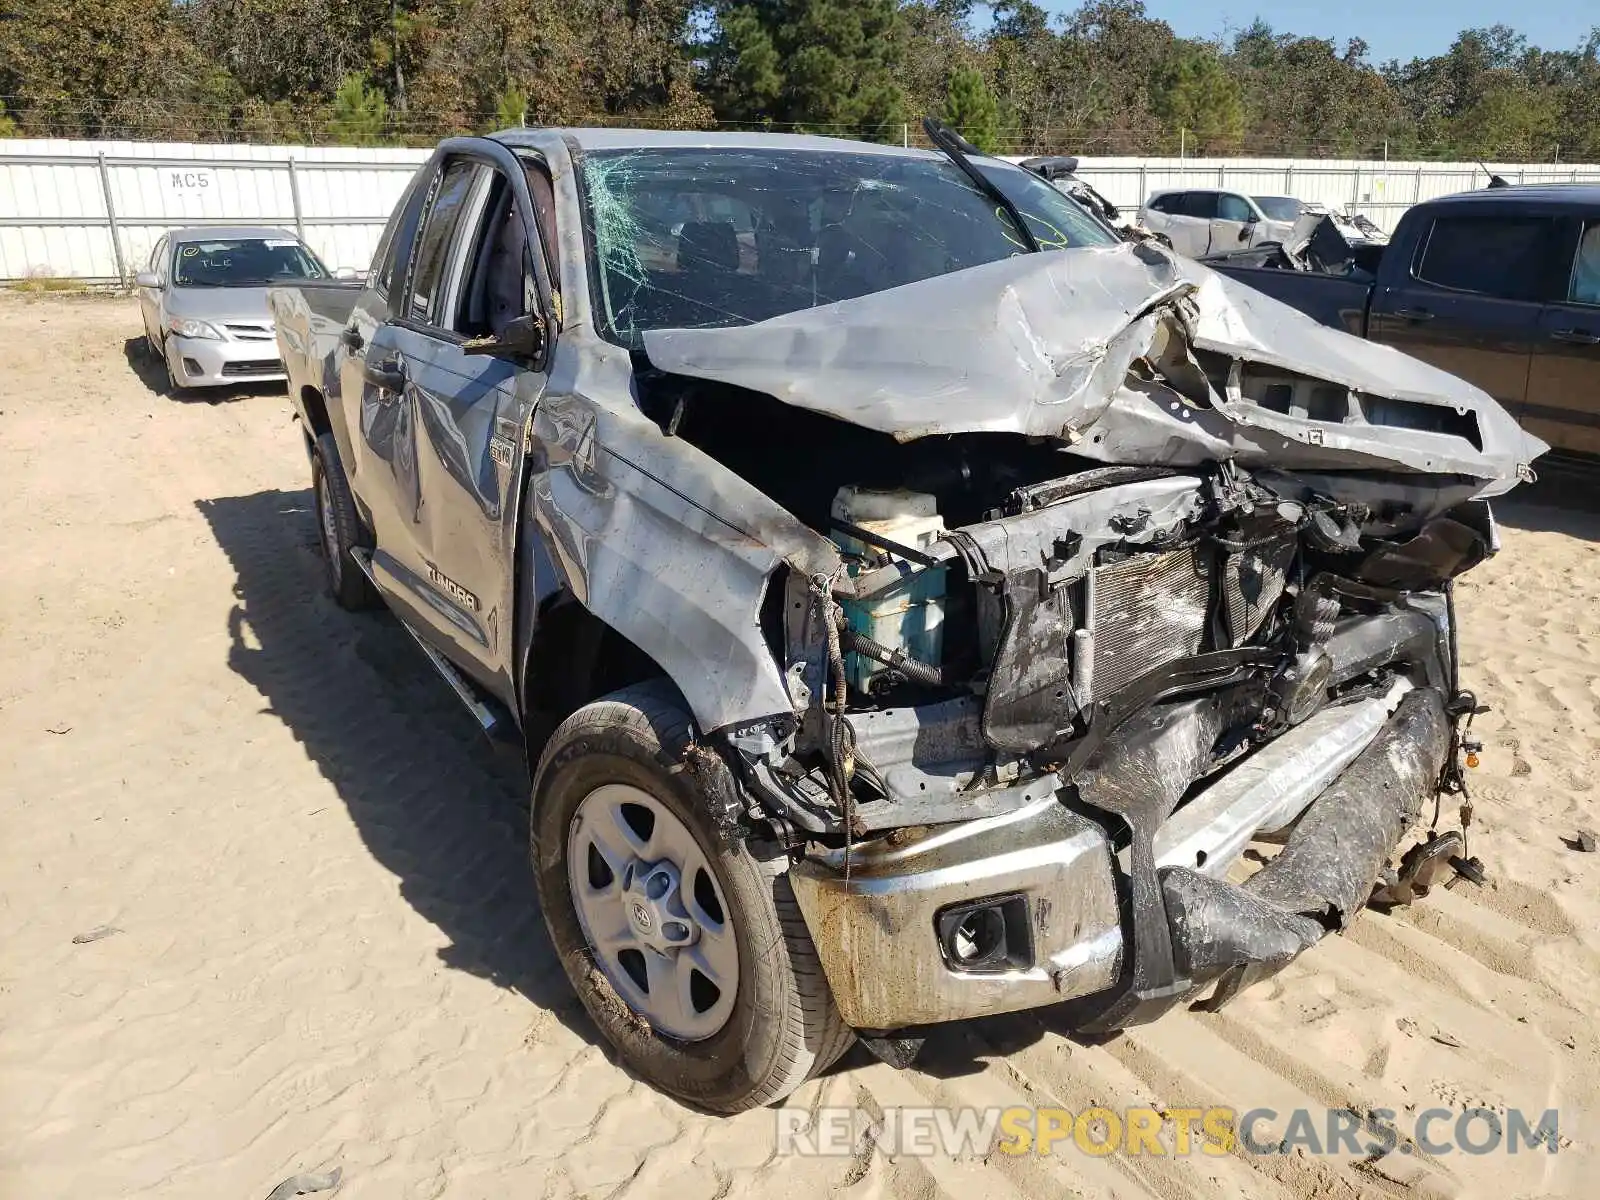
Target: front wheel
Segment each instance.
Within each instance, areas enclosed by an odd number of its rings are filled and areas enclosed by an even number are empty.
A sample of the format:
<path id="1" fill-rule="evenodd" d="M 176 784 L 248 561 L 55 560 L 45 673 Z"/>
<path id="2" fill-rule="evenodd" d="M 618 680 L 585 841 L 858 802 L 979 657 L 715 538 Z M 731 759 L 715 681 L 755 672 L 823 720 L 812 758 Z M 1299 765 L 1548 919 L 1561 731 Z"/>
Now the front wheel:
<path id="1" fill-rule="evenodd" d="M 693 733 L 690 718 L 674 688 L 658 682 L 624 689 L 580 709 L 559 726 L 545 748 L 534 782 L 530 847 L 541 905 L 556 951 L 586 1010 L 629 1069 L 667 1093 L 712 1112 L 731 1113 L 779 1100 L 840 1056 L 853 1036 L 837 1014 L 813 944 L 786 880 L 783 855 L 757 856 L 746 842 L 724 842 L 682 757 Z"/>

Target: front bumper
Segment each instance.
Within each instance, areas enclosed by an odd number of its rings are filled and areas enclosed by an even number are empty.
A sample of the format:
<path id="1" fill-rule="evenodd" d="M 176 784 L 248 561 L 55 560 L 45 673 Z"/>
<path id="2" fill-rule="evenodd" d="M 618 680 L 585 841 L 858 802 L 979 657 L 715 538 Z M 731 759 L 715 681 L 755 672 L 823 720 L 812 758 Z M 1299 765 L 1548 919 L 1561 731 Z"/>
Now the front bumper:
<path id="1" fill-rule="evenodd" d="M 857 1029 L 885 1030 L 1037 1007 L 1110 987 L 1118 976 L 1123 943 L 1110 845 L 1100 827 L 1064 807 L 1051 795 L 1015 812 L 936 829 L 919 840 L 897 846 L 890 837 L 853 846 L 848 880 L 841 857 L 802 860 L 791 869 L 790 880 L 843 1019 Z M 1031 965 L 995 972 L 960 971 L 949 966 L 936 934 L 936 915 L 954 904 L 1001 894 L 1020 895 L 1026 900 L 1032 947 Z"/>
<path id="2" fill-rule="evenodd" d="M 254 382 L 282 381 L 287 378 L 284 365 L 279 358 L 275 340 L 222 340 L 169 335 L 166 340 L 166 351 L 173 378 L 183 387 L 212 387 Z"/>
<path id="3" fill-rule="evenodd" d="M 1120 866 L 1103 827 L 1050 797 L 1008 814 L 852 846 L 848 879 L 841 851 L 807 858 L 791 869 L 792 885 L 844 1020 L 860 1030 L 893 1030 L 1095 997 L 1088 1009 L 1114 1007 L 1110 1027 L 1146 1020 L 1215 981 L 1228 994 L 1279 969 L 1333 926 L 1341 927 L 1359 910 L 1384 861 L 1413 822 L 1439 773 L 1449 739 L 1439 691 L 1399 681 L 1385 694 L 1326 710 L 1260 749 L 1162 823 L 1153 837 L 1154 872 L 1140 872 L 1138 857 L 1123 849 Z M 940 915 L 955 906 L 1000 897 L 1025 903 L 1028 960 L 985 971 L 956 970 L 941 935 Z M 1241 887 L 1222 879 L 1252 835 L 1282 830 L 1298 820 L 1277 866 Z M 1152 965 L 1150 947 L 1167 947 Z"/>

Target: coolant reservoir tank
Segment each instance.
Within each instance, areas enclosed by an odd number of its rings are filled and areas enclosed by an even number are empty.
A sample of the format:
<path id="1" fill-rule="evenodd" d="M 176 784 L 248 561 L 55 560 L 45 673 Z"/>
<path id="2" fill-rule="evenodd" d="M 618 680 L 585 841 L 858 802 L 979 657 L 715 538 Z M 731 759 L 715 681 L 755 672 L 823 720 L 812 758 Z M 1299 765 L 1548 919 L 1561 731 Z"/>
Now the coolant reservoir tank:
<path id="1" fill-rule="evenodd" d="M 941 568 L 919 569 L 912 565 L 906 581 L 865 599 L 844 601 L 842 605 L 849 627 L 885 646 L 903 651 L 908 657 L 935 666 L 941 665 L 946 572 Z M 833 518 L 900 545 L 925 550 L 945 532 L 934 495 L 906 490 L 878 490 L 847 486 L 837 492 L 830 510 Z M 851 563 L 853 575 L 900 560 L 891 552 L 835 528 L 834 540 L 847 553 L 860 556 L 860 563 Z M 888 668 L 872 659 L 853 653 L 846 656 L 846 670 L 853 687 L 869 692 L 871 680 Z"/>
<path id="2" fill-rule="evenodd" d="M 931 494 L 904 490 L 876 490 L 846 486 L 836 492 L 831 511 L 833 519 L 853 524 L 897 543 L 924 550 L 945 531 L 937 509 L 937 498 Z M 836 534 L 836 539 L 842 547 L 880 565 L 890 559 L 890 554 L 877 547 L 865 546 L 849 535 Z"/>

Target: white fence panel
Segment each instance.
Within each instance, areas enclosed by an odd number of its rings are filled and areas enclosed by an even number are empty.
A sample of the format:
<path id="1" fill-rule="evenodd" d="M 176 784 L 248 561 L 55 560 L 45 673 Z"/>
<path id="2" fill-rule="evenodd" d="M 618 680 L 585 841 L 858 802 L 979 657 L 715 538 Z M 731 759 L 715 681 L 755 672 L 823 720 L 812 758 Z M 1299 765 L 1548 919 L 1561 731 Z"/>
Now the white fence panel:
<path id="1" fill-rule="evenodd" d="M 1136 210 L 1155 190 L 1189 188 L 1223 188 L 1255 195 L 1286 195 L 1343 211 L 1361 213 L 1391 232 L 1406 208 L 1421 201 L 1484 187 L 1489 180 L 1479 164 L 1353 160 L 1255 159 L 1098 158 L 1081 160 L 1077 174 L 1120 207 Z M 1488 164 L 1489 168 L 1512 183 L 1600 183 L 1600 164 Z"/>
<path id="2" fill-rule="evenodd" d="M 404 149 L 109 142 L 14 139 L 0 142 L 0 281 L 42 276 L 125 283 L 146 264 L 153 246 L 166 231 L 186 225 L 268 224 L 299 232 L 330 267 L 364 269 L 393 205 L 428 151 Z"/>
<path id="3" fill-rule="evenodd" d="M 330 267 L 365 268 L 393 204 L 428 151 L 409 149 L 69 141 L 49 139 L 0 139 L 0 282 L 44 275 L 100 282 L 131 281 L 164 231 L 187 224 L 266 224 L 297 230 Z M 1220 187 L 1258 195 L 1287 195 L 1366 215 L 1391 231 L 1406 208 L 1423 200 L 1484 186 L 1487 177 L 1476 164 L 1293 159 L 1106 158 L 1082 160 L 1078 173 L 1119 206 L 1135 209 L 1154 191 L 1167 188 Z M 1512 183 L 1600 182 L 1600 165 L 1489 164 Z"/>

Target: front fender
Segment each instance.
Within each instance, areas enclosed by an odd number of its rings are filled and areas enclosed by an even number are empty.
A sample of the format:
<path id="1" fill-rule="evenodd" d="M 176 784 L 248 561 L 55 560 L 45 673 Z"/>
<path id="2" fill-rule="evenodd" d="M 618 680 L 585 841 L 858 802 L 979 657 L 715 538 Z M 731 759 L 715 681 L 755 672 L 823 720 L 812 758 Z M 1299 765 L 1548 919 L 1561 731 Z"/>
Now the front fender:
<path id="1" fill-rule="evenodd" d="M 535 414 L 529 469 L 528 511 L 557 578 L 589 611 L 652 658 L 680 689 L 703 732 L 792 710 L 782 673 L 763 636 L 758 617 L 768 581 L 781 562 L 808 574 L 833 571 L 839 563 L 838 549 L 749 484 L 686 441 L 665 435 L 633 407 L 598 402 L 575 390 L 557 395 L 552 387 Z M 613 375 L 612 386 L 627 384 Z"/>

